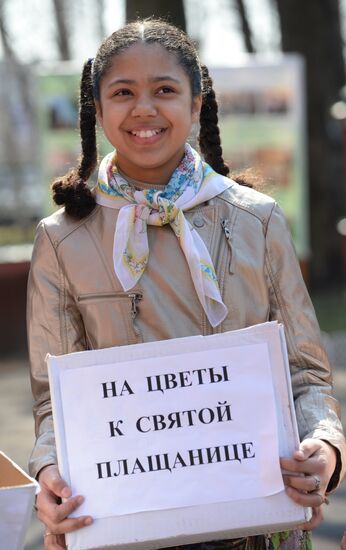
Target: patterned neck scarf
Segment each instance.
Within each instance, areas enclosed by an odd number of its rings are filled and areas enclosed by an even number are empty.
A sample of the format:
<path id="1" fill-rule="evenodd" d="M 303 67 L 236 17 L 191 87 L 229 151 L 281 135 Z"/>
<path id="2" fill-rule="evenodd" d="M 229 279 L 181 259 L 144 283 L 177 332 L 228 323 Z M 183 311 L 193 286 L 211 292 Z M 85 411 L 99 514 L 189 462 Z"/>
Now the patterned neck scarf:
<path id="1" fill-rule="evenodd" d="M 153 189 L 136 190 L 118 172 L 115 164 L 116 158 L 114 153 L 110 153 L 101 162 L 96 193 L 96 203 L 119 210 L 114 236 L 113 259 L 115 272 L 124 290 L 127 291 L 135 286 L 145 269 L 149 258 L 149 250 L 147 232 L 147 225 L 162 226 L 169 223 L 176 236 L 186 259 L 197 295 L 210 323 L 214 327 L 220 324 L 227 315 L 227 308 L 222 300 L 214 267 L 208 251 L 203 241 L 197 232 L 187 221 L 183 212 L 211 199 L 221 193 L 232 185 L 232 181 L 214 172 L 210 166 L 203 162 L 196 151 L 186 144 L 184 157 L 173 173 L 167 185 L 162 189 Z"/>

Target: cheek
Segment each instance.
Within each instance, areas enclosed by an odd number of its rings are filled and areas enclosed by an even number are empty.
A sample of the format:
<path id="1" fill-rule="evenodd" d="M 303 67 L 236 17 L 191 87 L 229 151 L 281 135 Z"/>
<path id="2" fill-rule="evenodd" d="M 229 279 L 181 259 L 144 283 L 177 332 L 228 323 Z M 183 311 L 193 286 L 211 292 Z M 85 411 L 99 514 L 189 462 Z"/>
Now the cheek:
<path id="1" fill-rule="evenodd" d="M 172 102 L 169 106 L 167 110 L 167 115 L 168 117 L 170 112 L 171 119 L 172 117 L 173 119 L 177 116 L 186 120 L 186 123 L 190 120 L 193 115 L 193 110 L 191 102 L 191 100 L 187 99 L 183 102 L 180 101 L 175 103 Z"/>
<path id="2" fill-rule="evenodd" d="M 103 102 L 102 115 L 104 125 L 109 121 L 114 121 L 112 120 L 120 119 L 125 116 L 128 110 L 126 106 L 119 103 L 108 100 Z"/>

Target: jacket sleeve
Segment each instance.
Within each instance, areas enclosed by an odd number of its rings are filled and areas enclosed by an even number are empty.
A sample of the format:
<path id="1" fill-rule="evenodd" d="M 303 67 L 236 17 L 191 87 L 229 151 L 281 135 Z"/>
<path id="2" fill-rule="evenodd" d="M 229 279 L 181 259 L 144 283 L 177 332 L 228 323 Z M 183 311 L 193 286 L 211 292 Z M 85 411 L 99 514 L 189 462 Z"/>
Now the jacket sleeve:
<path id="1" fill-rule="evenodd" d="M 29 471 L 34 478 L 44 466 L 57 463 L 52 413 L 47 368 L 45 359 L 47 354 L 58 355 L 75 351 L 85 349 L 85 334 L 83 324 L 73 299 L 67 291 L 63 273 L 60 267 L 56 252 L 50 239 L 43 220 L 39 225 L 36 234 L 28 283 L 27 304 L 27 327 L 32 389 L 34 401 L 34 410 L 36 443 L 29 461 Z"/>
<path id="2" fill-rule="evenodd" d="M 328 359 L 322 345 L 320 333 L 313 306 L 305 286 L 285 218 L 279 207 L 275 204 L 267 226 L 266 241 L 266 262 L 265 267 L 268 280 L 270 307 L 270 320 L 277 320 L 284 325 L 288 351 L 297 420 L 301 440 L 308 438 L 317 438 L 327 441 L 337 449 L 337 466 L 328 487 L 328 491 L 334 490 L 340 483 L 345 473 L 346 453 L 346 445 L 340 418 L 339 404 L 332 395 L 332 378 Z"/>

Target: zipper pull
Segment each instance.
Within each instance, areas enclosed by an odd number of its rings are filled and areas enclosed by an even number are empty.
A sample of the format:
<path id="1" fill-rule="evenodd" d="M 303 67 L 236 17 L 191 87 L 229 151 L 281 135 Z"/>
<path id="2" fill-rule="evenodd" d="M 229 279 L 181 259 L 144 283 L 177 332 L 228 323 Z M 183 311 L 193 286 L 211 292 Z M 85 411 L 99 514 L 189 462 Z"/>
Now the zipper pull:
<path id="1" fill-rule="evenodd" d="M 221 222 L 221 226 L 223 230 L 224 234 L 226 238 L 230 253 L 229 269 L 229 273 L 232 274 L 234 273 L 232 262 L 234 255 L 233 249 L 232 246 L 232 239 L 231 232 L 229 228 L 229 220 L 224 218 Z"/>
<path id="2" fill-rule="evenodd" d="M 142 298 L 144 296 L 140 293 L 131 293 L 127 295 L 131 300 L 131 315 L 132 319 L 135 319 L 137 315 L 138 311 L 138 304 Z"/>
<path id="3" fill-rule="evenodd" d="M 228 225 L 229 221 L 225 219 L 221 221 L 221 225 L 225 235 L 228 241 L 229 239 L 230 241 L 231 237 L 230 231 Z"/>

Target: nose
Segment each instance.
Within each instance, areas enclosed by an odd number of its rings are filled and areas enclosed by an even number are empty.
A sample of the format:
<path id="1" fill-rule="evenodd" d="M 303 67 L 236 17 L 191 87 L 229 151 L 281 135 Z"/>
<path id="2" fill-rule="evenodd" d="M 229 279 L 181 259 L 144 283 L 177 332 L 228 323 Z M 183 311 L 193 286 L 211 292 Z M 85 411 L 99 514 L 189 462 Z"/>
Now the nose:
<path id="1" fill-rule="evenodd" d="M 132 116 L 137 117 L 156 116 L 157 111 L 154 100 L 150 95 L 145 94 L 141 94 L 141 95 L 137 97 L 135 104 L 132 111 Z"/>

